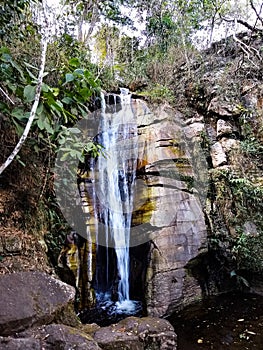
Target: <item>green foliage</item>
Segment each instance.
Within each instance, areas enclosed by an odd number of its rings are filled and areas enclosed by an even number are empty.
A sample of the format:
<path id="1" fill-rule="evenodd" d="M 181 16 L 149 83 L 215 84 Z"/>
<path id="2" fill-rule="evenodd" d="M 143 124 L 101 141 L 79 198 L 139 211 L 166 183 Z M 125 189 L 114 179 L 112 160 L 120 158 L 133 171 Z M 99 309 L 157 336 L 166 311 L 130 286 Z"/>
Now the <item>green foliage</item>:
<path id="1" fill-rule="evenodd" d="M 88 156 L 95 158 L 101 154 L 103 154 L 103 146 L 100 145 L 91 141 L 84 140 L 80 136 L 82 131 L 75 127 L 67 128 L 62 126 L 60 131 L 57 137 L 58 143 L 60 146 L 58 150 L 60 158 L 58 159 L 62 162 L 67 161 L 67 164 L 72 161 L 75 165 L 77 160 L 82 163 L 86 162 L 85 161 L 85 157 Z"/>
<path id="2" fill-rule="evenodd" d="M 123 5 L 129 5 L 130 1 L 120 0 L 108 0 L 104 1 L 100 1 L 98 4 L 98 7 L 102 15 L 106 18 L 110 20 L 120 24 L 130 25 L 134 24 L 130 17 L 122 13 L 120 6 Z"/>
<path id="3" fill-rule="evenodd" d="M 242 153 L 248 158 L 251 158 L 256 164 L 261 165 L 263 158 L 263 145 L 260 140 L 260 136 L 262 132 L 262 128 L 255 128 L 255 121 L 257 118 L 257 112 L 252 110 L 248 110 L 241 106 L 238 107 L 241 109 L 241 116 L 240 121 L 242 134 L 243 138 L 240 144 Z"/>
<path id="4" fill-rule="evenodd" d="M 153 102 L 160 103 L 166 101 L 170 103 L 174 102 L 173 101 L 173 94 L 171 90 L 167 87 L 158 83 L 154 85 L 148 87 L 148 89 L 142 92 L 139 92 L 138 95 L 146 97 L 151 101 Z"/>
<path id="5" fill-rule="evenodd" d="M 36 29 L 36 25 L 32 22 L 30 14 L 30 3 L 35 2 L 42 2 L 37 0 L 29 1 L 31 0 L 9 0 L 5 1 L 1 0 L 0 3 L 0 21 L 1 25 L 0 32 L 0 41 L 3 41 L 9 44 L 14 38 L 22 40 L 29 35 L 32 35 Z"/>
<path id="6" fill-rule="evenodd" d="M 262 201 L 263 195 L 263 188 L 262 184 L 255 183 L 253 177 L 248 173 L 242 176 L 232 170 L 217 170 L 217 175 L 213 177 L 216 193 L 214 210 L 215 210 L 213 221 L 219 215 L 220 218 L 219 223 L 214 222 L 216 230 L 214 236 L 211 235 L 210 244 L 213 249 L 224 249 L 228 251 L 235 267 L 235 271 L 244 270 L 257 272 L 263 270 L 263 226 L 262 215 L 263 205 Z M 223 226 L 222 221 L 227 226 Z"/>
<path id="7" fill-rule="evenodd" d="M 251 235 L 244 233 L 241 229 L 239 235 L 234 244 L 232 250 L 237 265 L 237 269 L 245 269 L 249 271 L 258 272 L 263 272 L 263 249 L 262 251 L 263 245 L 263 237 L 262 232 L 256 235 Z"/>
<path id="8" fill-rule="evenodd" d="M 230 188 L 231 188 L 235 198 L 235 203 L 239 208 L 240 210 L 244 209 L 245 211 L 250 210 L 251 214 L 255 211 L 262 210 L 263 208 L 262 197 L 263 199 L 263 187 L 257 185 L 253 183 L 253 181 L 246 177 L 237 177 L 231 173 L 229 177 Z"/>
<path id="9" fill-rule="evenodd" d="M 43 84 L 41 102 L 38 108 L 37 113 L 36 123 L 40 130 L 44 130 L 49 134 L 55 135 L 59 130 L 60 125 L 69 125 L 84 117 L 89 113 L 88 104 L 92 96 L 94 96 L 99 93 L 99 86 L 93 75 L 89 70 L 81 68 L 78 58 L 71 58 L 65 68 L 60 71 L 60 76 L 56 86 L 51 86 L 45 83 Z M 0 49 L 1 56 L 0 57 L 0 72 L 3 78 L 3 84 L 7 91 L 11 96 L 19 101 L 20 106 L 13 109 L 10 113 L 12 117 L 16 119 L 16 123 L 20 123 L 22 126 L 28 117 L 28 113 L 24 110 L 29 107 L 35 96 L 36 78 L 34 70 L 36 68 L 26 62 L 18 63 L 14 61 L 8 49 L 4 47 Z M 7 104 L 2 104 L 2 110 L 6 108 Z"/>
<path id="10" fill-rule="evenodd" d="M 148 18 L 146 30 L 147 30 L 148 37 L 151 38 L 150 41 L 151 45 L 156 43 L 159 47 L 161 51 L 166 51 L 169 45 L 170 45 L 175 42 L 175 33 L 176 27 L 175 23 L 172 18 L 172 14 L 167 11 L 163 11 L 165 12 L 160 15 L 155 15 L 151 16 Z"/>
<path id="11" fill-rule="evenodd" d="M 96 41 L 95 48 L 99 54 L 100 60 L 100 64 L 113 65 L 114 63 L 117 52 L 118 44 L 118 39 L 120 35 L 120 31 L 116 26 L 112 26 L 107 24 L 103 24 L 98 32 L 96 33 L 95 38 Z"/>
<path id="12" fill-rule="evenodd" d="M 120 37 L 120 43 L 117 49 L 116 58 L 117 62 L 126 64 L 130 69 L 131 63 L 133 64 L 138 54 L 140 41 L 139 38 L 126 36 L 125 35 Z"/>
<path id="13" fill-rule="evenodd" d="M 225 1 L 197 0 L 163 1 L 156 0 L 151 0 L 143 7 L 147 10 L 146 27 L 146 34 L 148 38 L 148 44 L 153 45 L 158 45 L 161 51 L 165 51 L 173 45 L 185 47 L 187 43 L 191 43 L 191 35 L 198 30 L 201 29 L 205 21 L 212 22 L 215 16 L 224 13 L 227 7 Z"/>
<path id="14" fill-rule="evenodd" d="M 45 242 L 48 247 L 48 254 L 52 264 L 55 266 L 57 265 L 57 260 L 65 241 L 66 234 L 69 232 L 71 228 L 64 218 L 57 203 L 52 195 L 49 195 L 45 200 L 45 204 L 43 210 L 45 212 L 46 220 L 48 224 L 47 231 L 44 236 Z"/>
<path id="15" fill-rule="evenodd" d="M 253 136 L 249 138 L 241 141 L 241 144 L 240 144 L 242 152 L 246 154 L 247 155 L 251 155 L 251 156 L 260 158 L 263 154 L 263 146 L 259 141 L 258 139 Z"/>

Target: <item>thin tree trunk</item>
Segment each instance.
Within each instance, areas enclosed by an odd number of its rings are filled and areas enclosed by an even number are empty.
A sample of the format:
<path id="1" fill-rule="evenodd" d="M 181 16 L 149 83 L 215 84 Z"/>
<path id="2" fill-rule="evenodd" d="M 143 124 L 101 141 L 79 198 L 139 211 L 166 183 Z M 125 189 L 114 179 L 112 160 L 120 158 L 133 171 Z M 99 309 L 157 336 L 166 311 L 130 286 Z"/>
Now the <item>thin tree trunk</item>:
<path id="1" fill-rule="evenodd" d="M 37 84 L 36 89 L 35 99 L 31 109 L 30 115 L 27 123 L 23 133 L 17 144 L 12 152 L 5 162 L 0 166 L 0 175 L 1 175 L 3 171 L 7 168 L 14 159 L 20 150 L 26 140 L 34 119 L 35 117 L 40 98 L 42 84 L 45 65 L 48 40 L 45 38 L 43 38 L 41 46 L 42 48 L 41 57 L 41 61 Z"/>

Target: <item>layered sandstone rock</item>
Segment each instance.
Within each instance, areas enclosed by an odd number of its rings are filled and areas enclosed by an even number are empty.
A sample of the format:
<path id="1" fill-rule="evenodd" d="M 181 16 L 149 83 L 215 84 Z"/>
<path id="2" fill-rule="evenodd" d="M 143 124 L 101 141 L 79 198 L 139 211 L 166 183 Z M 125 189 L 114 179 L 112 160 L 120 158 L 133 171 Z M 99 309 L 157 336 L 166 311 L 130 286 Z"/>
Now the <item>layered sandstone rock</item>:
<path id="1" fill-rule="evenodd" d="M 139 160 L 144 166 L 143 179 L 145 183 L 143 192 L 145 202 L 152 205 L 141 205 L 133 215 L 133 231 L 146 232 L 141 228 L 145 227 L 148 235 L 143 237 L 148 239 L 151 245 L 149 257 L 149 263 L 146 275 L 146 300 L 148 315 L 161 316 L 169 314 L 181 304 L 188 303 L 201 297 L 201 288 L 194 279 L 187 274 L 185 267 L 189 261 L 193 259 L 206 250 L 206 230 L 202 208 L 202 203 L 206 196 L 207 184 L 207 165 L 203 153 L 199 147 L 197 141 L 203 129 L 203 123 L 194 121 L 184 126 L 181 114 L 163 106 L 152 110 L 145 114 L 141 102 L 136 102 L 133 106 L 136 111 L 139 136 Z"/>

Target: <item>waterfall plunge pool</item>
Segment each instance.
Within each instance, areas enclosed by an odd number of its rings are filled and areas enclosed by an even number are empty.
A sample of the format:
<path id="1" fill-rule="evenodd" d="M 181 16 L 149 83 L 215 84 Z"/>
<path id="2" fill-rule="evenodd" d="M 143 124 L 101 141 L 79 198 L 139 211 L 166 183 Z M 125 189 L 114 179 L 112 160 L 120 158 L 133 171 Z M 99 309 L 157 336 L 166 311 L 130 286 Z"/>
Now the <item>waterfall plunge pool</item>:
<path id="1" fill-rule="evenodd" d="M 168 319 L 174 327 L 178 337 L 178 346 L 177 350 L 224 350 L 228 349 L 233 350 L 259 350 L 263 349 L 263 296 L 252 294 L 230 293 L 232 294 L 223 294 L 217 297 L 210 297 L 203 301 L 192 306 L 187 307 L 183 310 L 172 315 Z"/>
<path id="2" fill-rule="evenodd" d="M 142 301 L 131 300 L 117 301 L 115 302 L 111 300 L 111 295 L 107 293 L 102 293 L 96 295 L 96 306 L 80 312 L 79 317 L 82 323 L 96 323 L 100 326 L 108 326 L 114 323 L 116 323 L 125 318 L 131 316 L 135 316 L 139 317 L 143 316 L 142 305 Z"/>

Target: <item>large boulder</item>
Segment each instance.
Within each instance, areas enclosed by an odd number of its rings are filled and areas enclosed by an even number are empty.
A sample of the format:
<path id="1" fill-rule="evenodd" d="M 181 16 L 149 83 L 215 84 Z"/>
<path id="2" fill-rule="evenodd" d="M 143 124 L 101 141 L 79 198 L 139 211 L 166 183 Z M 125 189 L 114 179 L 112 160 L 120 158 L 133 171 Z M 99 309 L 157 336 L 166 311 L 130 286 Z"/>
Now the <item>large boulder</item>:
<path id="1" fill-rule="evenodd" d="M 172 326 L 169 322 L 163 319 L 148 317 L 139 318 L 135 317 L 129 317 L 116 324 L 114 324 L 108 327 L 103 327 L 95 332 L 94 338 L 103 350 L 120 350 L 118 349 L 127 350 L 142 350 L 146 349 L 157 350 L 176 350 L 176 335 Z"/>
<path id="2" fill-rule="evenodd" d="M 100 348 L 96 342 L 92 339 L 90 335 L 86 334 L 75 328 L 70 327 L 62 324 L 53 324 L 30 329 L 19 334 L 14 337 L 0 337 L 0 348 L 3 350 L 12 350 L 16 349 L 27 350 L 39 350 L 46 349 L 44 350 L 58 349 L 69 350 L 73 349 L 78 350 L 100 350 Z"/>
<path id="3" fill-rule="evenodd" d="M 66 310 L 71 314 L 70 319 L 72 323 L 77 322 L 72 309 L 76 289 L 44 273 L 35 271 L 37 272 L 23 272 L 4 275 L 0 277 L 0 291 L 1 295 L 0 302 L 0 335 L 7 336 L 33 326 L 43 325 L 46 323 L 50 323 L 63 314 L 63 318 L 67 321 Z"/>
<path id="4" fill-rule="evenodd" d="M 19 338 L 5 337 L 1 337 L 0 335 L 0 348 L 3 350 L 42 350 L 40 342 L 38 339 L 30 338 Z"/>

